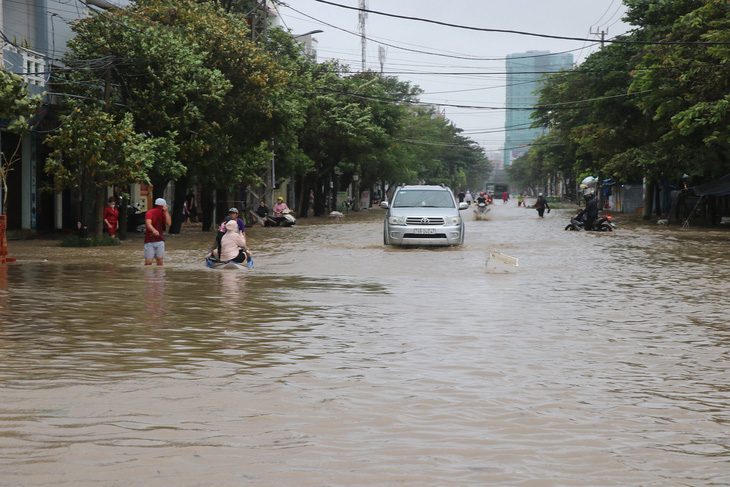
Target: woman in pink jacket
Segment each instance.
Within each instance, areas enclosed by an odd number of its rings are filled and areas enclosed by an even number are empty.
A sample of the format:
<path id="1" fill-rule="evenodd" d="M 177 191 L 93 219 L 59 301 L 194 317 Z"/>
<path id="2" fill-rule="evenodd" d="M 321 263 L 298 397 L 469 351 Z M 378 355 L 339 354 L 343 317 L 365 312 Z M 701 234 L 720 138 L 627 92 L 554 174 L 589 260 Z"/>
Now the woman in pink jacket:
<path id="1" fill-rule="evenodd" d="M 224 262 L 231 261 L 242 263 L 247 262 L 246 254 L 248 251 L 246 240 L 239 232 L 238 224 L 234 219 L 225 223 L 226 233 L 221 239 L 220 254 L 219 259 Z M 213 255 L 218 257 L 218 249 L 214 249 Z"/>

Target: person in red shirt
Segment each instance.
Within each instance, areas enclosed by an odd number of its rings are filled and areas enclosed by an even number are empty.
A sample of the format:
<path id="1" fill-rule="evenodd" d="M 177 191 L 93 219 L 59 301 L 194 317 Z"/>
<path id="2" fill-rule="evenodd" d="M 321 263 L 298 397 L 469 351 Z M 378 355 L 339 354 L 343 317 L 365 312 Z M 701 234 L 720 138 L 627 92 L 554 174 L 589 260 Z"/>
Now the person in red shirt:
<path id="1" fill-rule="evenodd" d="M 145 230 L 144 251 L 145 265 L 151 265 L 155 260 L 158 266 L 162 266 L 165 253 L 165 241 L 163 234 L 165 225 L 169 227 L 171 224 L 171 218 L 166 201 L 162 198 L 157 198 L 153 208 L 145 213 Z"/>
<path id="2" fill-rule="evenodd" d="M 116 207 L 116 201 L 114 196 L 110 196 L 108 200 L 108 205 L 104 208 L 103 217 L 104 229 L 111 237 L 115 237 L 119 227 L 118 219 L 119 215 L 118 209 Z"/>

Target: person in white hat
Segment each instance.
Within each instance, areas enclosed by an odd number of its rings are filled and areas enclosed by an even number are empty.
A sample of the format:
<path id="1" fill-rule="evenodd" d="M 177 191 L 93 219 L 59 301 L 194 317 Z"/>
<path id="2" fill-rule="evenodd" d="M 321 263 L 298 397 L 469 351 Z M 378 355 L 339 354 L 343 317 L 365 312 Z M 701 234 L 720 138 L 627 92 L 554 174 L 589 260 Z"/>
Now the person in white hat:
<path id="1" fill-rule="evenodd" d="M 147 211 L 145 215 L 145 230 L 144 251 L 145 265 L 151 265 L 155 260 L 158 266 L 162 266 L 165 253 L 165 240 L 163 236 L 165 225 L 169 227 L 171 224 L 171 216 L 166 201 L 162 198 L 156 198 L 153 209 Z"/>

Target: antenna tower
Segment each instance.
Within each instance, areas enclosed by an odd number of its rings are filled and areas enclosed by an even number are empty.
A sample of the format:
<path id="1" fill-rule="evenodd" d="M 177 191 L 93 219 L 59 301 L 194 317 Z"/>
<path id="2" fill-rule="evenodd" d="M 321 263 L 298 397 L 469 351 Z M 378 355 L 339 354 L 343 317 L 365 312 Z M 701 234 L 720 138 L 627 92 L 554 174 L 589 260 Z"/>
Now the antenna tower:
<path id="1" fill-rule="evenodd" d="M 361 38 L 361 46 L 362 72 L 366 71 L 366 24 L 367 18 L 368 0 L 360 0 L 359 5 L 359 27 Z"/>

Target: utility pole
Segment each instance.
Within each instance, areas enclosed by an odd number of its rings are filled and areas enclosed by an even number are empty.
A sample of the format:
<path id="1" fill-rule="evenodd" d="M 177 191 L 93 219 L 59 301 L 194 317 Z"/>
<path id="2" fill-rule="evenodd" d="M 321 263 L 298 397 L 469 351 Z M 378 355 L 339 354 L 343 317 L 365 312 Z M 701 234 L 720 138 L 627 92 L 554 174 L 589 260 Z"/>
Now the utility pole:
<path id="1" fill-rule="evenodd" d="M 604 31 L 596 31 L 594 32 L 591 28 L 590 33 L 592 35 L 601 36 L 601 48 L 605 47 L 605 38 L 608 32 L 608 30 Z"/>
<path id="2" fill-rule="evenodd" d="M 362 64 L 361 71 L 364 72 L 366 71 L 366 30 L 367 12 L 368 4 L 367 0 L 360 0 L 359 24 L 359 28 L 361 37 L 361 60 Z"/>
<path id="3" fill-rule="evenodd" d="M 604 197 L 603 188 L 603 183 L 604 175 L 600 170 L 598 173 L 598 181 L 596 186 L 596 190 L 597 194 L 595 196 L 598 202 L 599 210 L 603 210 L 606 204 Z M 601 39 L 601 49 L 605 48 L 605 40 L 608 30 L 602 31 L 604 30 L 593 32 L 591 28 L 590 35 L 600 35 Z"/>
<path id="4" fill-rule="evenodd" d="M 257 0 L 257 5 L 254 9 L 251 19 L 251 27 L 252 41 L 257 42 L 262 35 L 265 41 L 268 34 L 268 0 Z"/>

